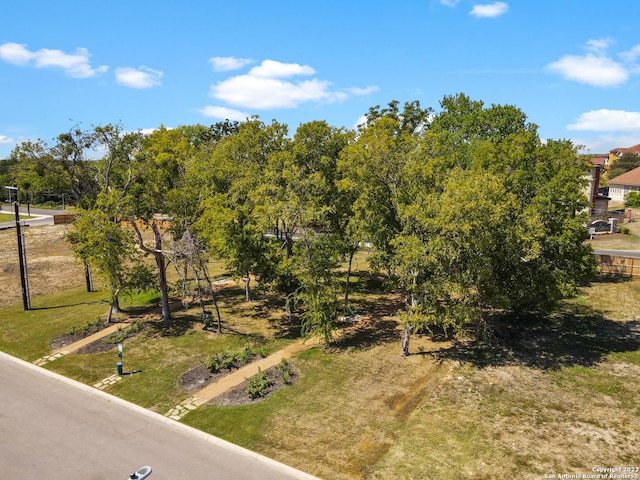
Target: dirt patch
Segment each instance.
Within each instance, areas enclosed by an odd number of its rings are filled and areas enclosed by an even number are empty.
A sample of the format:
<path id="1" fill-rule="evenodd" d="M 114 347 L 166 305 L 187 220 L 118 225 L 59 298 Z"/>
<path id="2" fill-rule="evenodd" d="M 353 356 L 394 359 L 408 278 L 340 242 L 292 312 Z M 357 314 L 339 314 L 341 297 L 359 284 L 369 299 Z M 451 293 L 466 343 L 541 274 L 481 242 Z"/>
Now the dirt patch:
<path id="1" fill-rule="evenodd" d="M 208 405 L 225 406 L 239 406 L 252 404 L 262 402 L 272 394 L 289 386 L 296 382 L 299 377 L 299 370 L 290 364 L 289 374 L 285 377 L 284 370 L 279 366 L 272 367 L 264 372 L 265 376 L 271 381 L 271 386 L 264 390 L 261 395 L 253 400 L 247 393 L 250 379 L 246 380 L 237 386 L 218 396 L 207 402 Z"/>
<path id="2" fill-rule="evenodd" d="M 82 265 L 73 255 L 65 238 L 68 228 L 64 225 L 32 227 L 23 229 L 25 240 L 24 244 L 25 248 L 30 292 L 32 296 L 42 295 L 66 290 L 84 285 L 84 270 Z M 21 295 L 18 263 L 16 229 L 8 229 L 0 231 L 0 305 L 8 305 L 20 301 Z"/>

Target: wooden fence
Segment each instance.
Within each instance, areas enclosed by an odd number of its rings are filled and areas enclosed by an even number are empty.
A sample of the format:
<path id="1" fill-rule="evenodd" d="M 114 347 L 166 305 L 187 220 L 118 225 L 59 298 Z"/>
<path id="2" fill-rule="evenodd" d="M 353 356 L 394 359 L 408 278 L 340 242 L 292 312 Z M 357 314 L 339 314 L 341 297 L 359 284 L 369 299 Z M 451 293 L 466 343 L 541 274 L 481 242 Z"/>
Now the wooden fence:
<path id="1" fill-rule="evenodd" d="M 627 257 L 621 256 L 594 254 L 599 265 L 599 274 L 609 275 L 630 276 L 640 276 L 640 258 Z"/>
<path id="2" fill-rule="evenodd" d="M 54 223 L 55 225 L 64 224 L 68 224 L 72 223 L 75 219 L 76 215 L 72 214 L 56 214 L 58 215 L 54 215 Z"/>

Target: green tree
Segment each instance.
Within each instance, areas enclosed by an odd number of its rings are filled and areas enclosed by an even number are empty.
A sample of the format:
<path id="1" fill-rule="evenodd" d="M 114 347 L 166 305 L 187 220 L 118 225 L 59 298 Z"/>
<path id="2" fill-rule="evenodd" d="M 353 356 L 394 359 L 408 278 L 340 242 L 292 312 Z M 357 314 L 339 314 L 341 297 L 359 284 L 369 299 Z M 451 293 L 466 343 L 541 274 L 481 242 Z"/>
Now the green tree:
<path id="1" fill-rule="evenodd" d="M 376 250 L 372 265 L 385 265 L 392 279 L 405 293 L 403 353 L 407 353 L 411 332 L 436 325 L 455 332 L 471 324 L 475 325 L 477 336 L 492 336 L 496 320 L 514 312 L 546 310 L 553 307 L 561 299 L 575 291 L 576 286 L 593 273 L 593 260 L 588 246 L 583 243 L 586 232 L 582 225 L 585 220 L 579 213 L 587 203 L 582 191 L 585 168 L 569 141 L 539 141 L 536 126 L 526 122 L 526 116 L 514 106 L 486 106 L 463 95 L 444 97 L 441 113 L 430 116 L 417 133 L 404 133 L 396 108 L 391 108 L 390 114 L 373 116 L 373 121 L 363 127 L 357 140 L 346 149 L 342 165 L 346 180 L 357 195 L 354 207 L 365 234 Z"/>
<path id="2" fill-rule="evenodd" d="M 26 141 L 15 147 L 10 156 L 10 160 L 14 164 L 11 170 L 14 182 L 18 186 L 22 196 L 21 201 L 46 201 L 52 198 L 66 197 L 73 203 L 88 206 L 94 203 L 98 190 L 96 178 L 96 162 L 88 159 L 87 155 L 93 147 L 94 136 L 92 132 L 85 132 L 75 126 L 70 132 L 59 135 L 56 143 L 52 148 L 40 139 L 36 142 Z"/>
<path id="3" fill-rule="evenodd" d="M 107 322 L 111 322 L 112 314 L 120 311 L 119 297 L 120 293 L 128 293 L 138 290 L 149 290 L 155 286 L 153 274 L 143 262 L 139 251 L 135 247 L 134 240 L 127 232 L 114 222 L 102 211 L 95 209 L 82 211 L 77 216 L 67 236 L 76 256 L 84 262 L 92 266 L 107 282 L 110 292 L 111 299 Z"/>
<path id="4" fill-rule="evenodd" d="M 253 275 L 262 280 L 273 275 L 275 268 L 271 262 L 275 257 L 266 253 L 270 248 L 264 237 L 270 223 L 265 217 L 263 208 L 260 212 L 262 198 L 257 194 L 264 182 L 264 170 L 271 156 L 285 148 L 288 143 L 286 126 L 275 122 L 267 126 L 256 117 L 242 124 L 227 136 L 221 137 L 208 154 L 199 158 L 196 168 L 192 169 L 192 178 L 197 177 L 207 195 L 200 203 L 202 213 L 195 225 L 197 233 L 212 254 L 227 261 L 227 266 L 237 278 L 243 278 L 245 285 L 245 297 L 248 302 L 251 298 L 250 282 Z M 265 203 L 271 202 L 265 198 Z"/>

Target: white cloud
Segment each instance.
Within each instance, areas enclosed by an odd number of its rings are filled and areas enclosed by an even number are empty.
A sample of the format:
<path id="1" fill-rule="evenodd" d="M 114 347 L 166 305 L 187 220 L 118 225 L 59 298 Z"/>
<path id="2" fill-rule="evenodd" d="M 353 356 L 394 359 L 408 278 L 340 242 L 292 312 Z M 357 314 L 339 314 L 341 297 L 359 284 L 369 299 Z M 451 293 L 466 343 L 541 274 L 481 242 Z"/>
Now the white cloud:
<path id="1" fill-rule="evenodd" d="M 0 45 L 0 59 L 12 64 L 21 65 L 25 64 L 34 57 L 34 53 L 30 52 L 25 46 L 25 45 L 9 42 L 4 44 Z"/>
<path id="2" fill-rule="evenodd" d="M 302 66 L 298 64 L 288 64 L 270 60 L 264 60 L 261 65 L 251 69 L 249 75 L 254 77 L 269 78 L 285 78 L 298 75 L 313 75 L 316 71 L 311 67 L 306 65 Z"/>
<path id="3" fill-rule="evenodd" d="M 9 145 L 15 143 L 15 141 L 13 138 L 5 136 L 6 135 L 0 135 L 0 145 Z"/>
<path id="4" fill-rule="evenodd" d="M 90 56 L 87 49 L 83 48 L 77 48 L 74 53 L 68 53 L 55 49 L 42 49 L 35 51 L 30 51 L 26 45 L 9 42 L 4 44 L 0 45 L 0 59 L 16 65 L 32 66 L 36 68 L 61 68 L 68 76 L 76 78 L 87 78 L 96 76 L 108 70 L 107 66 L 92 67 L 89 60 Z"/>
<path id="5" fill-rule="evenodd" d="M 607 37 L 608 38 L 589 39 L 586 44 L 586 49 L 597 54 L 603 54 L 605 50 L 609 47 L 614 43 L 612 39 Z"/>
<path id="6" fill-rule="evenodd" d="M 233 76 L 210 87 L 210 96 L 231 106 L 252 109 L 294 108 L 301 104 L 311 102 L 332 102 L 345 100 L 351 95 L 365 95 L 377 90 L 377 87 L 359 88 L 355 87 L 339 90 L 332 90 L 330 82 L 313 78 L 305 80 L 299 80 L 293 77 L 314 75 L 315 71 L 311 66 L 294 63 L 289 64 L 271 60 L 265 60 L 260 65 L 253 68 L 246 74 Z"/>
<path id="7" fill-rule="evenodd" d="M 213 57 L 209 59 L 215 71 L 226 71 L 235 70 L 243 67 L 254 62 L 253 60 L 249 59 L 240 58 L 232 57 Z"/>
<path id="8" fill-rule="evenodd" d="M 150 135 L 157 130 L 159 129 L 157 128 L 152 127 L 150 128 L 144 128 L 139 130 L 139 133 L 146 136 Z M 164 127 L 168 130 L 170 130 L 172 129 L 168 127 Z"/>
<path id="9" fill-rule="evenodd" d="M 617 147 L 626 147 L 638 144 L 638 135 L 624 135 L 604 134 L 586 138 L 573 138 L 571 139 L 574 145 L 584 147 L 579 150 L 580 153 L 587 154 L 604 154 Z"/>
<path id="10" fill-rule="evenodd" d="M 200 112 L 203 116 L 208 117 L 223 119 L 228 119 L 232 121 L 244 121 L 251 116 L 247 114 L 238 110 L 233 109 L 225 107 L 217 106 L 207 106 L 200 110 Z"/>
<path id="11" fill-rule="evenodd" d="M 566 55 L 557 61 L 551 63 L 546 67 L 551 71 L 559 74 L 569 80 L 573 80 L 585 84 L 601 87 L 611 87 L 619 85 L 626 82 L 629 77 L 629 73 L 624 67 L 605 55 L 595 55 L 590 53 L 583 56 Z"/>
<path id="12" fill-rule="evenodd" d="M 365 127 L 367 124 L 367 116 L 365 115 L 361 115 L 357 120 L 355 124 L 352 127 L 353 130 L 357 130 L 361 127 Z"/>
<path id="13" fill-rule="evenodd" d="M 636 112 L 620 110 L 599 109 L 583 113 L 577 118 L 575 122 L 565 127 L 569 130 L 581 131 L 585 130 L 596 131 L 631 132 L 636 132 L 640 133 L 640 112 Z"/>
<path id="14" fill-rule="evenodd" d="M 267 109 L 276 108 L 294 108 L 303 102 L 329 100 L 336 97 L 328 89 L 328 82 L 315 79 L 294 83 L 278 79 L 254 77 L 250 75 L 241 75 L 226 80 L 211 87 L 211 96 L 232 105 L 247 108 Z"/>
<path id="15" fill-rule="evenodd" d="M 355 87 L 346 88 L 345 91 L 346 92 L 353 95 L 368 95 L 375 92 L 379 90 L 380 89 L 376 86 L 371 86 L 363 88 Z"/>
<path id="16" fill-rule="evenodd" d="M 509 5 L 504 2 L 495 2 L 491 4 L 474 5 L 470 13 L 472 15 L 477 17 L 486 18 L 490 18 L 499 16 L 506 13 L 508 11 Z"/>
<path id="17" fill-rule="evenodd" d="M 163 77 L 163 72 L 143 66 L 138 68 L 124 67 L 116 69 L 115 73 L 117 82 L 122 85 L 133 88 L 141 89 L 150 88 L 161 85 L 160 79 Z"/>
<path id="18" fill-rule="evenodd" d="M 629 50 L 625 52 L 623 52 L 617 55 L 625 62 L 630 63 L 631 63 L 636 61 L 640 56 L 640 45 L 636 45 Z"/>
<path id="19" fill-rule="evenodd" d="M 451 7 L 455 7 L 459 2 L 461 0 L 440 0 L 440 3 L 445 6 Z"/>

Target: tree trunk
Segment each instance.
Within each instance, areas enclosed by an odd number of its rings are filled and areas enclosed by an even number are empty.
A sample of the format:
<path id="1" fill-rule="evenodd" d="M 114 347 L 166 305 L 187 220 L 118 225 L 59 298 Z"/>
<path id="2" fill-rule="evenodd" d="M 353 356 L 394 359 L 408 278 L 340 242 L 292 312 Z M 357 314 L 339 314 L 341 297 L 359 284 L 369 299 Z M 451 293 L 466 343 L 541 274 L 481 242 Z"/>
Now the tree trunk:
<path id="1" fill-rule="evenodd" d="M 111 323 L 113 313 L 119 313 L 120 311 L 119 300 L 118 292 L 117 292 L 112 295 L 112 299 L 110 305 L 110 306 L 107 317 L 107 323 Z"/>
<path id="2" fill-rule="evenodd" d="M 413 328 L 413 327 L 410 323 L 406 323 L 405 330 L 403 334 L 402 343 L 402 356 L 409 356 L 409 347 L 410 339 Z"/>
<path id="3" fill-rule="evenodd" d="M 169 305 L 168 284 L 166 274 L 166 264 L 162 247 L 162 236 L 158 227 L 154 220 L 151 223 L 151 227 L 154 234 L 155 248 L 151 249 L 144 244 L 143 238 L 139 228 L 133 219 L 129 221 L 136 233 L 137 242 L 139 247 L 145 252 L 153 255 L 156 263 L 158 279 L 158 285 L 161 297 L 162 321 L 170 321 L 171 315 Z"/>
<path id="4" fill-rule="evenodd" d="M 292 324 L 293 322 L 293 311 L 292 300 L 289 294 L 286 298 L 286 310 L 288 317 L 289 323 Z"/>
<path id="5" fill-rule="evenodd" d="M 250 282 L 251 280 L 249 275 L 247 272 L 247 276 L 244 278 L 245 284 L 245 298 L 246 302 L 250 302 Z"/>
<path id="6" fill-rule="evenodd" d="M 85 273 L 86 291 L 89 293 L 93 291 L 93 289 L 92 278 L 90 269 L 89 264 L 85 262 L 84 265 Z"/>
<path id="7" fill-rule="evenodd" d="M 202 292 L 202 288 L 201 283 L 200 276 L 198 273 L 197 268 L 194 268 L 194 275 L 196 280 L 196 284 L 198 299 L 203 319 L 206 314 L 206 308 L 203 297 Z"/>
<path id="8" fill-rule="evenodd" d="M 348 306 L 349 300 L 350 281 L 350 277 L 352 269 L 352 264 L 355 253 L 355 251 L 351 251 L 349 258 L 348 267 L 346 275 L 345 291 L 344 300 L 345 306 Z"/>
<path id="9" fill-rule="evenodd" d="M 208 273 L 207 268 L 202 259 L 198 258 L 204 276 L 208 286 L 214 307 L 216 312 L 217 320 L 217 333 L 222 333 L 221 320 L 221 316 L 214 288 L 213 289 L 213 284 Z"/>
<path id="10" fill-rule="evenodd" d="M 161 233 L 154 221 L 152 224 L 152 229 L 154 233 L 155 245 L 155 249 L 153 253 L 156 262 L 158 273 L 158 281 L 161 298 L 162 321 L 169 321 L 171 318 L 169 303 L 168 284 L 166 274 L 166 264 L 164 256 L 162 252 L 162 240 Z"/>

